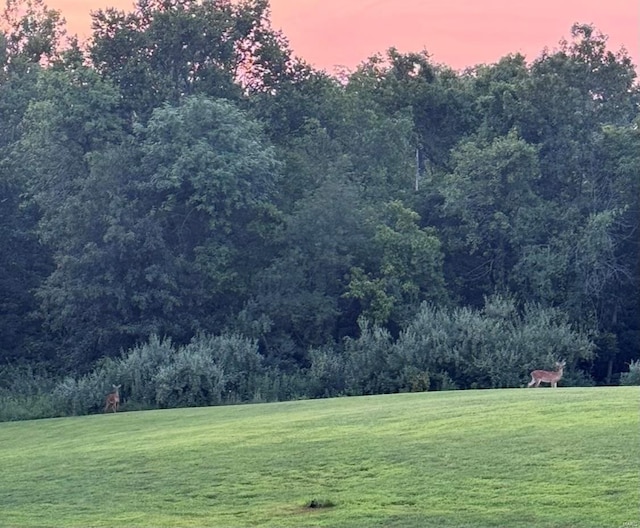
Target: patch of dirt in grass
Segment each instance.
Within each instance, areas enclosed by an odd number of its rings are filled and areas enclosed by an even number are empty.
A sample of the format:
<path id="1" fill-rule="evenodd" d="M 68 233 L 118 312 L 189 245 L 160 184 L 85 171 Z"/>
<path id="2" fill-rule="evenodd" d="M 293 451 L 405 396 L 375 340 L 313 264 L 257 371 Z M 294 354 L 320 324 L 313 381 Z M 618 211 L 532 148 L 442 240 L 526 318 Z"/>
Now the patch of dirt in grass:
<path id="1" fill-rule="evenodd" d="M 334 502 L 328 499 L 320 498 L 313 498 L 305 504 L 304 508 L 307 510 L 322 509 L 331 508 L 336 506 Z"/>

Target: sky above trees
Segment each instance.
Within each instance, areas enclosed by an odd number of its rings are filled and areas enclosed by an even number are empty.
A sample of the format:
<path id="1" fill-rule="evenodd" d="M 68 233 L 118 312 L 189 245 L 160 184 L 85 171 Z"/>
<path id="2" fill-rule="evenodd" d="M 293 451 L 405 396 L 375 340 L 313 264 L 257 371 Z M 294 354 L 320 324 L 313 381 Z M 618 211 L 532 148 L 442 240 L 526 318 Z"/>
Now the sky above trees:
<path id="1" fill-rule="evenodd" d="M 530 60 L 535 59 L 545 47 L 553 49 L 561 38 L 568 37 L 571 25 L 575 22 L 592 24 L 609 37 L 609 47 L 615 51 L 624 45 L 637 67 L 640 60 L 640 9 L 636 0 L 562 0 L 538 0 L 534 2 L 514 2 L 510 0 L 450 0 L 446 2 L 417 0 L 271 0 L 273 25 L 284 31 L 296 53 L 315 66 L 331 72 L 337 67 L 353 68 L 368 57 L 393 46 L 403 52 L 428 50 L 435 61 L 459 69 L 481 63 L 493 63 L 509 53 L 521 52 Z M 67 20 L 70 31 L 84 37 L 89 34 L 90 11 L 108 7 L 130 10 L 134 0 L 49 0 L 48 5 L 61 11 Z"/>

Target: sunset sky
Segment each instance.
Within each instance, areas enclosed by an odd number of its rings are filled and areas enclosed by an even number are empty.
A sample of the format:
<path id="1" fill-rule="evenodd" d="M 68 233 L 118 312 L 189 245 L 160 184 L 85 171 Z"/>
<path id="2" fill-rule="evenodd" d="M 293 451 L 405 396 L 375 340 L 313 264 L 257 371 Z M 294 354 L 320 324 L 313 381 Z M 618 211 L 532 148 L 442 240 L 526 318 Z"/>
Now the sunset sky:
<path id="1" fill-rule="evenodd" d="M 294 52 L 315 66 L 331 72 L 337 66 L 355 67 L 369 56 L 393 46 L 403 52 L 428 50 L 434 61 L 459 69 L 481 63 L 492 63 L 509 53 L 521 52 L 531 61 L 546 47 L 553 49 L 561 38 L 569 36 L 571 26 L 574 22 L 591 23 L 608 36 L 610 48 L 615 52 L 624 45 L 637 66 L 640 61 L 640 2 L 636 0 L 537 0 L 533 2 L 518 0 L 271 0 L 273 25 L 282 30 L 289 40 Z M 69 31 L 83 37 L 89 35 L 90 11 L 108 7 L 130 10 L 134 4 L 133 0 L 48 0 L 47 5 L 61 11 L 68 23 Z"/>

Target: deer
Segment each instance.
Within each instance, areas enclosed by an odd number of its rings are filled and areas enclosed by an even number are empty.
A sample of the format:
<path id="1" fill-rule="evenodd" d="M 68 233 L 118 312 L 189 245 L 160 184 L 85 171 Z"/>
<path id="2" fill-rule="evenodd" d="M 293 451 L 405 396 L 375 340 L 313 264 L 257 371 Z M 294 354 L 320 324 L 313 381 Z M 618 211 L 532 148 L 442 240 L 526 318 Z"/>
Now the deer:
<path id="1" fill-rule="evenodd" d="M 557 384 L 563 375 L 563 370 L 566 365 L 566 361 L 559 362 L 556 362 L 556 371 L 535 370 L 531 372 L 531 380 L 528 385 L 528 387 L 538 387 L 541 382 L 548 383 L 554 388 L 557 388 Z"/>
<path id="2" fill-rule="evenodd" d="M 106 399 L 105 404 L 104 412 L 107 412 L 112 409 L 114 413 L 117 412 L 117 409 L 120 402 L 120 398 L 119 391 L 121 385 L 113 385 L 113 391 L 107 395 Z"/>

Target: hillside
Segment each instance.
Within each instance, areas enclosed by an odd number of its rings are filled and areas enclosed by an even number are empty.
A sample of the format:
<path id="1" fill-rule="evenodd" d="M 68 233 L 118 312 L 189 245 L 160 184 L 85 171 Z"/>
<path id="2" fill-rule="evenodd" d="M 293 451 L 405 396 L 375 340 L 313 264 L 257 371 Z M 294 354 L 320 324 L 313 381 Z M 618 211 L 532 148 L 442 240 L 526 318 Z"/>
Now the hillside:
<path id="1" fill-rule="evenodd" d="M 112 527 L 260 526 L 419 527 L 615 527 L 640 525 L 638 508 L 640 483 L 640 392 L 634 387 L 466 391 L 419 393 L 266 404 L 127 413 L 0 424 L 0 487 L 2 527 Z"/>

